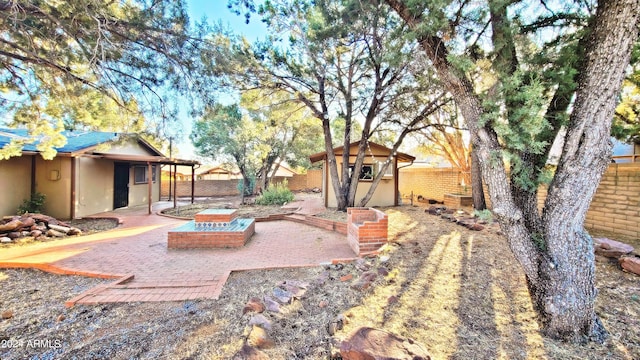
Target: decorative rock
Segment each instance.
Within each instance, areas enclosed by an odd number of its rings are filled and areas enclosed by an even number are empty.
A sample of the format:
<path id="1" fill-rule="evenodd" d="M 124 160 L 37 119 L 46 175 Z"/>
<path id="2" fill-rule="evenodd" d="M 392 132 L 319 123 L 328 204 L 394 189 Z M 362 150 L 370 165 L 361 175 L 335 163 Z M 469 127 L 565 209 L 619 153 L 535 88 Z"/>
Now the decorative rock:
<path id="1" fill-rule="evenodd" d="M 71 230 L 71 228 L 63 226 L 51 224 L 49 224 L 48 227 L 53 230 L 66 234 Z"/>
<path id="2" fill-rule="evenodd" d="M 287 280 L 282 283 L 284 286 L 284 284 L 294 286 L 303 289 L 308 289 L 308 288 L 310 284 L 306 282 L 295 280 Z"/>
<path id="3" fill-rule="evenodd" d="M 389 272 L 386 268 L 382 267 L 379 267 L 377 270 L 377 274 L 384 277 L 385 275 L 386 277 L 389 273 Z"/>
<path id="4" fill-rule="evenodd" d="M 7 237 L 0 237 L 0 243 L 11 243 L 14 241 L 11 238 Z"/>
<path id="5" fill-rule="evenodd" d="M 340 315 L 330 323 L 328 324 L 327 329 L 329 335 L 333 336 L 337 331 L 343 329 L 344 325 L 344 316 Z"/>
<path id="6" fill-rule="evenodd" d="M 70 235 L 81 235 L 82 233 L 82 231 L 80 229 L 72 227 L 67 234 Z"/>
<path id="7" fill-rule="evenodd" d="M 14 314 L 13 311 L 9 310 L 5 311 L 4 311 L 0 314 L 0 318 L 4 320 L 10 319 L 12 318 Z"/>
<path id="8" fill-rule="evenodd" d="M 369 270 L 371 268 L 371 264 L 364 259 L 362 258 L 358 258 L 355 263 L 355 266 L 358 270 L 365 271 Z"/>
<path id="9" fill-rule="evenodd" d="M 387 303 L 390 304 L 397 303 L 398 301 L 398 297 L 394 295 L 392 295 L 387 298 Z"/>
<path id="10" fill-rule="evenodd" d="M 265 353 L 246 344 L 231 358 L 234 360 L 268 360 L 270 359 Z"/>
<path id="11" fill-rule="evenodd" d="M 640 275 L 640 257 L 634 256 L 624 256 L 619 259 L 619 262 L 622 268 L 627 271 L 635 274 Z"/>
<path id="12" fill-rule="evenodd" d="M 280 285 L 280 289 L 281 288 L 292 294 L 293 297 L 297 298 L 301 298 L 306 292 L 306 290 L 302 288 L 286 283 Z"/>
<path id="13" fill-rule="evenodd" d="M 346 275 L 345 275 L 341 277 L 340 276 L 340 281 L 345 282 L 353 279 L 353 275 L 352 274 L 348 274 Z"/>
<path id="14" fill-rule="evenodd" d="M 458 221 L 454 218 L 456 217 L 451 214 L 450 214 L 445 213 L 441 215 L 441 218 L 447 220 L 454 222 Z"/>
<path id="15" fill-rule="evenodd" d="M 431 359 L 425 347 L 417 343 L 410 339 L 405 339 L 393 334 L 384 331 L 366 327 L 356 328 L 351 334 L 349 334 L 348 339 L 342 342 L 340 346 L 340 353 L 343 360 L 379 360 L 383 359 L 414 360 L 426 360 Z"/>
<path id="16" fill-rule="evenodd" d="M 250 318 L 249 325 L 255 325 L 260 327 L 266 330 L 271 330 L 272 328 L 271 321 L 267 319 L 264 315 L 260 314 L 256 314 L 251 319 Z"/>
<path id="17" fill-rule="evenodd" d="M 243 309 L 243 315 L 247 313 L 248 312 L 252 312 L 261 313 L 265 310 L 265 306 L 260 299 L 256 297 L 252 297 L 246 304 L 244 308 Z"/>
<path id="18" fill-rule="evenodd" d="M 6 235 L 11 239 L 16 239 L 21 237 L 21 233 L 19 232 L 10 232 Z"/>
<path id="19" fill-rule="evenodd" d="M 67 234 L 54 230 L 55 229 L 49 229 L 46 234 L 47 236 L 56 237 L 63 237 Z"/>
<path id="20" fill-rule="evenodd" d="M 24 216 L 19 219 L 23 224 L 21 227 L 23 228 L 30 227 L 35 225 L 35 220 L 31 217 Z"/>
<path id="21" fill-rule="evenodd" d="M 0 232 L 8 232 L 13 231 L 23 226 L 23 224 L 20 220 L 16 219 L 14 219 L 4 224 L 0 224 Z"/>
<path id="22" fill-rule="evenodd" d="M 623 255 L 631 253 L 635 249 L 630 245 L 620 242 L 606 238 L 593 238 L 595 254 L 613 258 L 618 258 Z"/>
<path id="23" fill-rule="evenodd" d="M 379 259 L 381 263 L 384 263 L 390 260 L 390 257 L 387 255 L 383 255 L 382 257 L 381 255 Z"/>
<path id="24" fill-rule="evenodd" d="M 290 292 L 285 290 L 278 287 L 273 289 L 273 293 L 274 297 L 281 303 L 284 304 L 288 304 L 290 303 L 293 296 Z"/>
<path id="25" fill-rule="evenodd" d="M 275 346 L 273 341 L 265 330 L 259 326 L 253 325 L 247 341 L 249 345 L 257 348 L 262 349 L 269 348 Z"/>
<path id="26" fill-rule="evenodd" d="M 57 322 L 61 322 L 65 320 L 66 318 L 67 317 L 63 314 L 59 315 L 57 318 Z"/>
<path id="27" fill-rule="evenodd" d="M 466 227 L 470 230 L 476 231 L 480 231 L 484 230 L 484 226 L 480 224 L 476 223 L 475 224 L 471 224 L 468 226 Z"/>
<path id="28" fill-rule="evenodd" d="M 365 290 L 370 287 L 373 282 L 377 277 L 377 273 L 370 271 L 362 274 L 356 283 L 351 286 L 353 289 L 360 290 Z"/>
<path id="29" fill-rule="evenodd" d="M 318 306 L 321 308 L 323 308 L 327 307 L 329 303 L 325 300 L 322 300 L 320 301 Z"/>
<path id="30" fill-rule="evenodd" d="M 39 230 L 32 230 L 29 234 L 29 236 L 36 238 L 42 236 L 43 232 Z"/>
<path id="31" fill-rule="evenodd" d="M 272 298 L 268 296 L 264 296 L 264 302 L 265 306 L 268 311 L 276 313 L 280 313 L 281 312 L 280 308 L 280 304 Z"/>

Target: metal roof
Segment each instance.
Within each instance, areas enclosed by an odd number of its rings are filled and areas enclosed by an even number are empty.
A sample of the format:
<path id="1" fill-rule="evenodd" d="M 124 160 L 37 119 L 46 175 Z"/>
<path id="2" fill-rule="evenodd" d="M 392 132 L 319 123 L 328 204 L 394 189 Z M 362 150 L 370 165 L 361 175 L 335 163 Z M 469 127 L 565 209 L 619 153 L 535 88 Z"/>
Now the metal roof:
<path id="1" fill-rule="evenodd" d="M 64 146 L 55 148 L 58 153 L 71 153 L 94 147 L 107 142 L 117 140 L 120 134 L 112 132 L 82 131 L 63 131 L 62 135 L 66 137 L 67 142 Z M 3 147 L 13 139 L 24 140 L 29 140 L 30 136 L 27 129 L 22 129 L 0 128 L 0 147 Z M 36 147 L 41 137 L 33 143 L 28 143 L 23 146 L 23 151 L 34 152 L 38 151 Z"/>

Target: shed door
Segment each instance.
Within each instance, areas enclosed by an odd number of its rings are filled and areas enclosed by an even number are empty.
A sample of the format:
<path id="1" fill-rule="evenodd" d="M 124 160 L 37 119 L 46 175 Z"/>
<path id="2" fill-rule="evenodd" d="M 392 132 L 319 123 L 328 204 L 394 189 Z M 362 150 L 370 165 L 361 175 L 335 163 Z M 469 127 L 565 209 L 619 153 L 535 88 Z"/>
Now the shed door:
<path id="1" fill-rule="evenodd" d="M 129 185 L 130 167 L 128 163 L 115 163 L 114 166 L 114 209 L 120 208 L 128 206 L 129 189 Z"/>

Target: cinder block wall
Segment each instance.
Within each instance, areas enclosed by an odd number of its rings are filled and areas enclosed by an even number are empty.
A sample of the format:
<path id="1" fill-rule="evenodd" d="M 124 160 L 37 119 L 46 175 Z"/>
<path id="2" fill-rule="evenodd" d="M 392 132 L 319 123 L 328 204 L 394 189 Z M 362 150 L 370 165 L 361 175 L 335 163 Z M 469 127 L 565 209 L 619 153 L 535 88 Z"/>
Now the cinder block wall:
<path id="1" fill-rule="evenodd" d="M 449 168 L 413 168 L 407 167 L 399 170 L 399 190 L 402 197 L 408 199 L 413 190 L 414 198 L 420 195 L 426 198 L 444 201 L 444 195 L 448 193 L 471 194 L 471 187 L 468 183 L 466 188 L 460 185 L 462 180 L 462 174 L 457 169 Z"/>
<path id="2" fill-rule="evenodd" d="M 586 217 L 585 224 L 585 229 L 603 232 L 609 236 L 623 239 L 640 239 L 640 163 L 631 163 L 629 164 L 611 164 L 603 176 Z M 540 187 L 538 197 L 539 208 L 543 207 L 547 194 L 547 189 Z"/>
<path id="3" fill-rule="evenodd" d="M 239 192 L 237 187 L 239 180 L 233 179 L 235 180 L 199 180 L 195 181 L 195 188 L 194 190 L 195 196 L 216 196 L 239 195 Z M 177 187 L 176 191 L 178 196 L 191 196 L 191 181 L 177 181 Z M 162 196 L 166 198 L 169 194 L 169 180 L 165 181 L 162 181 Z M 173 188 L 171 192 L 173 195 Z M 173 181 L 171 185 L 173 187 Z"/>

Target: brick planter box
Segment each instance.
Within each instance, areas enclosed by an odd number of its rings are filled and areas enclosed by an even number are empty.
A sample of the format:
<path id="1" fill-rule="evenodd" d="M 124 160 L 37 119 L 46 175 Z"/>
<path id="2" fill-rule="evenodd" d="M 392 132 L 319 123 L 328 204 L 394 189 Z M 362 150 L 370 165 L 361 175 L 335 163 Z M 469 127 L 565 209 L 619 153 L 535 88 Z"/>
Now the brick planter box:
<path id="1" fill-rule="evenodd" d="M 376 251 L 388 241 L 388 216 L 381 211 L 371 208 L 348 208 L 347 235 L 348 242 L 353 251 L 360 256 Z"/>
<path id="2" fill-rule="evenodd" d="M 444 194 L 444 205 L 449 208 L 458 208 L 469 207 L 473 206 L 473 199 L 471 195 L 453 194 Z"/>

